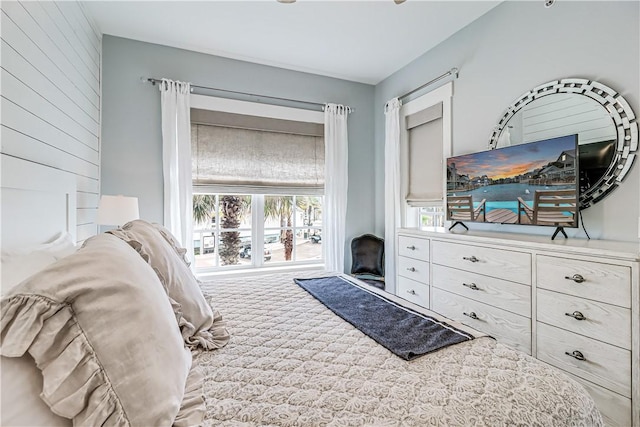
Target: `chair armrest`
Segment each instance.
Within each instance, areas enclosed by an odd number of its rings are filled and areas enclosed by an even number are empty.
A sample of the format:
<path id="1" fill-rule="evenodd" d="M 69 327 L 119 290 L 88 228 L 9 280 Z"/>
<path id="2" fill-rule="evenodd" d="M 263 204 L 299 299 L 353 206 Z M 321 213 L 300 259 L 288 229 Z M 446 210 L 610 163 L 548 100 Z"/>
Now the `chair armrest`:
<path id="1" fill-rule="evenodd" d="M 525 201 L 520 197 L 517 198 L 518 204 L 518 223 L 521 223 L 520 218 L 520 213 L 523 211 L 530 221 L 533 221 L 533 209 L 527 205 Z"/>
<path id="2" fill-rule="evenodd" d="M 474 213 L 477 214 L 483 210 L 485 209 L 486 199 L 483 199 L 479 204 L 474 210 Z"/>

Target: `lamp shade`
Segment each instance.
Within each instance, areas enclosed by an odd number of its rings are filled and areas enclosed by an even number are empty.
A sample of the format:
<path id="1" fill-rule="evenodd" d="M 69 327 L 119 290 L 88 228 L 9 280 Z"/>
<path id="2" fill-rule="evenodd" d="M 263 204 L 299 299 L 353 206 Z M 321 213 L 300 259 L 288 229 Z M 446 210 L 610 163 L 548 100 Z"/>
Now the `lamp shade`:
<path id="1" fill-rule="evenodd" d="M 115 196 L 107 195 L 103 195 L 100 199 L 97 216 L 97 224 L 102 225 L 114 225 L 121 226 L 128 222 L 139 218 L 138 197 L 128 197 L 120 195 Z"/>

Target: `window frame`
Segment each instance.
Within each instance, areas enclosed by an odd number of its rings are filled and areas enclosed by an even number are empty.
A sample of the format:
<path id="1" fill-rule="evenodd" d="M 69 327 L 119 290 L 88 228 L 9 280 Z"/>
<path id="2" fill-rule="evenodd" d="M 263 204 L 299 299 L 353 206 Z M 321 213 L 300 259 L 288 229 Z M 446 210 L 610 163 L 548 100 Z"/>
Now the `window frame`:
<path id="1" fill-rule="evenodd" d="M 190 108 L 209 110 L 278 119 L 324 124 L 324 112 L 291 107 L 282 106 L 195 94 L 190 94 Z M 252 196 L 251 216 L 251 231 L 252 253 L 264 254 L 264 194 L 245 194 Z M 253 257 L 251 265 L 229 266 L 219 266 L 219 254 L 216 267 L 201 268 L 196 270 L 196 274 L 207 274 L 215 272 L 259 269 L 265 267 L 263 256 Z M 318 266 L 324 266 L 324 253 L 320 260 L 292 261 L 273 264 L 273 268 L 280 267 L 313 265 Z M 228 187 L 220 188 L 213 186 L 208 186 L 205 193 L 204 188 L 194 189 L 193 194 L 238 194 Z M 317 196 L 322 197 L 324 207 L 324 191 L 321 195 L 301 194 L 286 194 L 293 196 Z M 219 218 L 217 218 L 215 234 L 219 232 Z M 295 243 L 295 225 L 292 225 Z M 220 236 L 217 235 L 216 245 L 218 245 Z M 321 232 L 324 236 L 324 228 L 322 227 Z M 201 240 L 201 248 L 205 242 Z"/>
<path id="2" fill-rule="evenodd" d="M 446 178 L 446 159 L 452 155 L 452 108 L 453 82 L 449 82 L 404 104 L 400 110 L 400 158 L 401 182 L 400 186 L 401 202 L 401 227 L 421 228 L 420 217 L 420 206 L 441 206 L 446 210 L 446 179 L 443 179 L 443 197 L 441 202 L 430 202 L 410 207 L 406 200 L 409 189 L 409 134 L 406 128 L 406 117 L 433 106 L 442 103 L 442 119 L 443 133 L 442 138 L 443 148 L 443 157 L 441 161 L 442 175 Z"/>
<path id="3" fill-rule="evenodd" d="M 446 219 L 446 214 L 445 209 L 442 205 L 438 203 L 432 204 L 427 204 L 420 206 L 416 209 L 418 216 L 417 222 L 420 229 L 431 229 L 435 227 L 443 227 Z M 436 225 L 430 226 L 423 226 L 422 221 L 423 217 L 432 217 L 432 223 L 437 223 Z M 431 209 L 437 210 L 434 212 L 424 212 L 423 209 Z"/>

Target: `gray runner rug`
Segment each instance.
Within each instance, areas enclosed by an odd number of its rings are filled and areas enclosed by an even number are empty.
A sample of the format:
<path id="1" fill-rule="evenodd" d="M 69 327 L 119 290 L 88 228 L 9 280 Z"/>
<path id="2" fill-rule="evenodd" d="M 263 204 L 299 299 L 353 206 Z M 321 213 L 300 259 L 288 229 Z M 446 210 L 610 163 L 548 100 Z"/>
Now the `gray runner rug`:
<path id="1" fill-rule="evenodd" d="M 337 276 L 307 279 L 293 279 L 296 283 L 325 305 L 326 307 L 396 355 L 406 360 L 411 360 L 444 347 L 473 339 L 473 336 L 441 321 L 399 305 L 381 295 L 370 293 L 345 279 Z"/>

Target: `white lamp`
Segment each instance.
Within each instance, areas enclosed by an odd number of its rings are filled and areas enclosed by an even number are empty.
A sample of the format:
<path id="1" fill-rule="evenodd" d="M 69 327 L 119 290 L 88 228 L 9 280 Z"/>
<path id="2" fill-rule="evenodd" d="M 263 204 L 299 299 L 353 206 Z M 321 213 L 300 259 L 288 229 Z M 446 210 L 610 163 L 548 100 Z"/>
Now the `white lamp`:
<path id="1" fill-rule="evenodd" d="M 120 195 L 115 196 L 107 195 L 103 195 L 100 199 L 97 216 L 97 224 L 102 225 L 114 225 L 121 226 L 128 222 L 139 218 L 138 197 L 128 197 Z"/>

